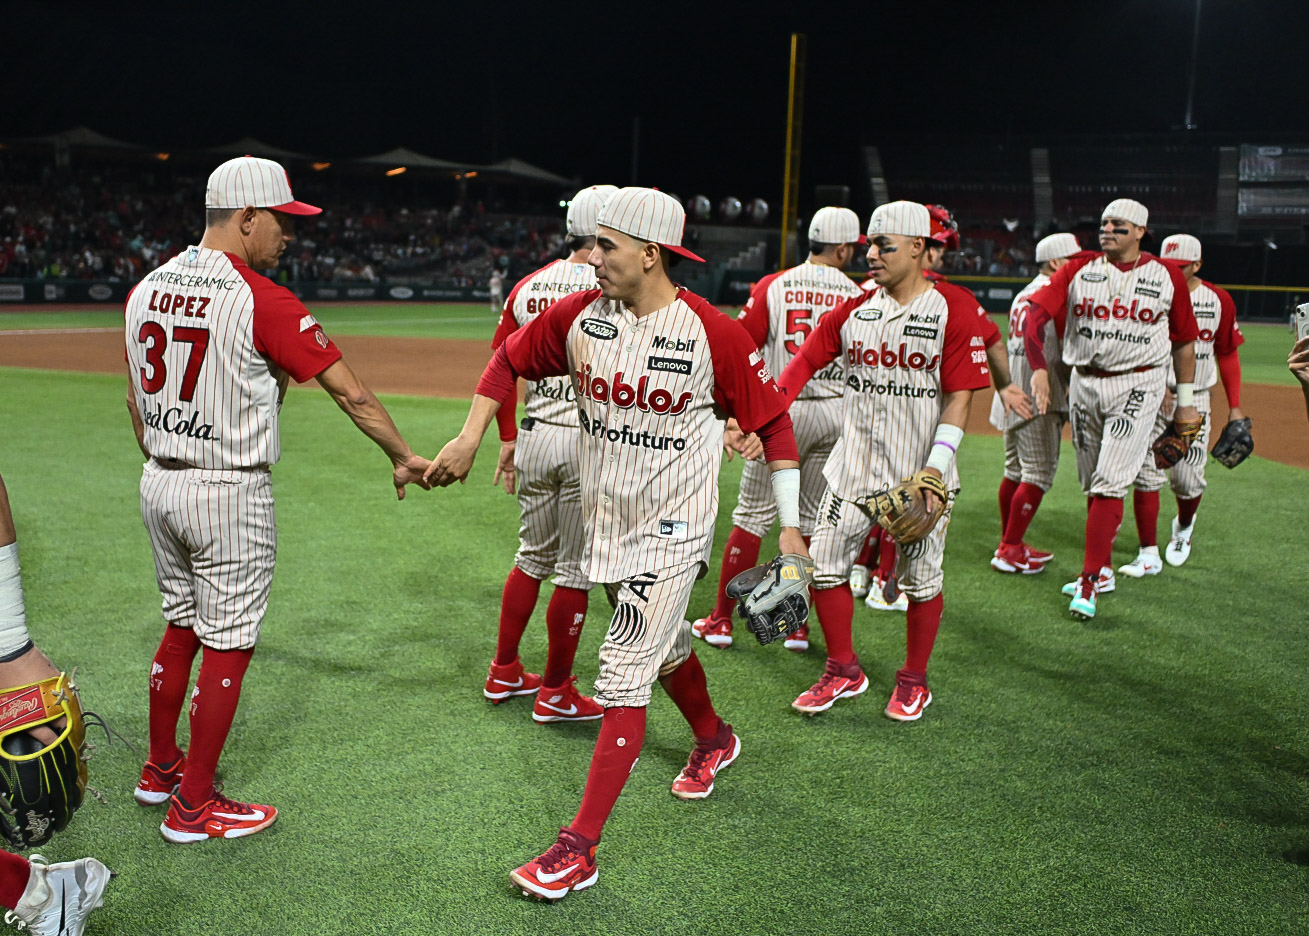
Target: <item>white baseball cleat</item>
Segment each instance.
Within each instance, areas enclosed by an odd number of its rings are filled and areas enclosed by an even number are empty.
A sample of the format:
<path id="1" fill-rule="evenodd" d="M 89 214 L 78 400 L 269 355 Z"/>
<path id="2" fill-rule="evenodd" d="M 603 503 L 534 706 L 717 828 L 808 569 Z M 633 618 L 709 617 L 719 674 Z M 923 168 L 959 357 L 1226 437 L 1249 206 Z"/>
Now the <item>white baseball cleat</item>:
<path id="1" fill-rule="evenodd" d="M 5 923 L 15 923 L 35 936 L 83 936 L 88 914 L 103 904 L 103 893 L 113 873 L 96 858 L 86 858 L 71 862 L 48 864 L 42 855 L 30 855 L 31 871 L 26 890 L 14 910 L 5 913 Z"/>
<path id="2" fill-rule="evenodd" d="M 854 564 L 851 569 L 848 581 L 854 598 L 863 598 L 869 593 L 870 583 L 870 570 L 866 565 Z"/>
<path id="3" fill-rule="evenodd" d="M 1097 579 L 1095 591 L 1099 594 L 1103 594 L 1115 591 L 1116 587 L 1116 581 L 1114 571 L 1111 566 L 1103 566 Z M 1073 596 L 1078 593 L 1081 580 L 1080 575 L 1078 579 L 1063 586 L 1061 593 L 1067 596 Z"/>
<path id="4" fill-rule="evenodd" d="M 1190 526 L 1180 528 L 1178 519 L 1174 518 L 1172 522 L 1172 536 L 1165 550 L 1165 558 L 1170 566 L 1179 567 L 1187 561 L 1191 550 L 1193 531 L 1195 523 L 1194 517 Z"/>
<path id="5" fill-rule="evenodd" d="M 1159 555 L 1157 545 L 1148 547 L 1141 547 L 1137 557 L 1132 561 L 1119 567 L 1118 572 L 1132 578 L 1140 578 L 1151 575 L 1157 575 L 1162 571 L 1163 562 Z"/>

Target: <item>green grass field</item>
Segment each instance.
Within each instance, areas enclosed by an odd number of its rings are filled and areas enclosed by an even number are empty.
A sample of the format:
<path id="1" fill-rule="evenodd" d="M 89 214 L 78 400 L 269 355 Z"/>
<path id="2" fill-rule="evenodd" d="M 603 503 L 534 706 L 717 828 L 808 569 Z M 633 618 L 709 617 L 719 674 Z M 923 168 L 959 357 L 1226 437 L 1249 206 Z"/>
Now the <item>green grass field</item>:
<path id="1" fill-rule="evenodd" d="M 488 341 L 495 330 L 496 318 L 484 304 L 457 304 L 386 303 L 366 304 L 323 303 L 314 306 L 313 310 L 329 334 L 398 336 Z M 1286 358 L 1294 339 L 1286 325 L 1253 323 L 1241 326 L 1248 340 L 1242 351 L 1244 382 L 1291 386 L 1296 385 L 1286 366 Z M 15 329 L 69 329 L 118 327 L 121 322 L 121 308 L 101 308 L 48 312 L 29 306 L 20 311 L 0 309 L 0 332 Z M 1002 330 L 1008 323 L 1000 320 Z"/>
<path id="2" fill-rule="evenodd" d="M 1213 469 L 1191 562 L 1145 582 L 1123 581 L 1091 624 L 1071 621 L 1058 586 L 1078 571 L 1085 511 L 1069 456 L 1030 536 L 1057 556 L 1043 577 L 999 577 L 986 564 L 999 533 L 994 500 L 1001 440 L 970 436 L 960 454 L 965 487 L 949 536 L 946 615 L 930 675 L 936 702 L 921 722 L 902 726 L 880 714 L 904 649 L 903 616 L 857 608 L 856 645 L 874 684 L 868 693 L 811 720 L 788 706 L 820 674 L 823 657 L 741 642 L 726 652 L 699 645 L 717 705 L 743 739 L 743 754 L 704 803 L 679 802 L 667 789 L 689 751 L 690 735 L 673 706 L 656 692 L 645 751 L 605 833 L 598 886 L 552 907 L 521 899 L 506 873 L 548 846 L 580 801 L 596 725 L 536 726 L 524 699 L 493 708 L 480 693 L 495 639 L 500 592 L 516 546 L 516 502 L 490 486 L 494 445 L 488 442 L 467 486 L 394 500 L 386 461 L 318 389 L 294 389 L 284 406 L 284 458 L 275 471 L 281 547 L 271 607 L 220 771 L 231 794 L 280 807 L 278 825 L 251 839 L 178 847 L 159 838 L 160 811 L 139 808 L 130 795 L 146 750 L 146 675 L 163 625 L 137 495 L 140 461 L 123 406 L 120 379 L 0 368 L 0 465 L 16 510 L 32 635 L 63 666 L 77 665 L 85 701 L 136 747 L 101 742 L 89 769 L 110 804 L 88 803 L 46 852 L 54 861 L 94 853 L 120 872 L 87 933 L 132 936 L 403 934 L 882 934 L 1299 934 L 1309 919 L 1309 653 L 1297 544 L 1303 540 L 1302 471 L 1256 458 L 1235 472 Z M 386 402 L 414 446 L 430 454 L 463 423 L 465 402 L 388 396 Z M 595 676 L 608 607 L 597 590 L 577 661 L 583 687 Z M 544 596 L 522 650 L 530 665 L 544 661 Z M 740 462 L 725 466 L 718 546 L 725 540 Z M 709 608 L 717 567 L 693 597 L 692 616 Z M 1130 515 L 1115 561 L 1135 555 Z"/>

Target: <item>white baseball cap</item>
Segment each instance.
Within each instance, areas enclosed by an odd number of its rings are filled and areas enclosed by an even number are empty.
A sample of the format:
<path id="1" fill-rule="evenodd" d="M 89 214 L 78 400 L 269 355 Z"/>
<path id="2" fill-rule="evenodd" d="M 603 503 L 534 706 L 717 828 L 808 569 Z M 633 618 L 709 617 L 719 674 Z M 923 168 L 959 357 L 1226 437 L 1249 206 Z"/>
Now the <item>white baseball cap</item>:
<path id="1" fill-rule="evenodd" d="M 1200 240 L 1192 235 L 1184 234 L 1176 234 L 1164 239 L 1161 246 L 1160 256 L 1166 259 L 1188 262 L 1202 260 L 1202 249 Z"/>
<path id="2" fill-rule="evenodd" d="M 1135 200 L 1127 198 L 1120 198 L 1112 201 L 1108 204 L 1102 213 L 1101 220 L 1108 218 L 1119 218 L 1142 227 L 1147 226 L 1148 218 L 1148 209 L 1141 203 Z"/>
<path id="3" fill-rule="evenodd" d="M 573 198 L 568 207 L 566 218 L 566 231 L 569 236 L 579 237 L 596 235 L 597 220 L 601 207 L 619 189 L 612 185 L 594 185 L 579 191 Z"/>
<path id="4" fill-rule="evenodd" d="M 1081 247 L 1075 235 L 1068 233 L 1056 233 L 1043 238 L 1037 243 L 1035 250 L 1035 258 L 1038 263 L 1044 263 L 1051 260 L 1069 257 L 1081 251 Z"/>
<path id="5" fill-rule="evenodd" d="M 908 201 L 897 201 L 878 206 L 872 214 L 867 230 L 869 239 L 876 234 L 895 234 L 905 236 L 931 238 L 931 217 L 926 207 L 922 204 Z"/>
<path id="6" fill-rule="evenodd" d="M 294 215 L 315 215 L 321 213 L 322 209 L 294 199 L 288 173 L 281 164 L 271 160 L 246 155 L 228 160 L 214 170 L 207 183 L 205 207 L 219 209 L 240 209 L 248 206 L 272 209 Z"/>
<path id="7" fill-rule="evenodd" d="M 669 194 L 654 189 L 637 187 L 626 187 L 617 190 L 603 205 L 597 218 L 597 227 L 607 227 L 643 241 L 655 243 L 678 255 L 700 262 L 705 262 L 701 257 L 681 246 L 685 225 L 685 212 L 681 204 Z"/>
<path id="8" fill-rule="evenodd" d="M 854 211 L 843 207 L 829 206 L 818 209 L 812 219 L 809 227 L 808 236 L 810 242 L 831 245 L 850 243 L 866 243 L 866 238 L 860 234 L 858 218 Z"/>

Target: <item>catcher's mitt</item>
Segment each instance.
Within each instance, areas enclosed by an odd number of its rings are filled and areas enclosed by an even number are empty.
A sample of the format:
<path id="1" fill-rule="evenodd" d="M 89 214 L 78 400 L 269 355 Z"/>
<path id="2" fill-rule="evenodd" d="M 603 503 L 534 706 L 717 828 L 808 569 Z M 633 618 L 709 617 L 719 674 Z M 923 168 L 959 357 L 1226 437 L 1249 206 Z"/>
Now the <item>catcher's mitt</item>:
<path id="1" fill-rule="evenodd" d="M 1175 418 L 1151 445 L 1155 466 L 1159 469 L 1167 469 L 1173 467 L 1184 457 L 1203 427 L 1205 417 L 1201 413 L 1196 420 L 1182 420 Z"/>
<path id="2" fill-rule="evenodd" d="M 1234 468 L 1246 459 L 1253 452 L 1254 444 L 1252 433 L 1252 423 L 1249 417 L 1228 421 L 1211 452 L 1215 459 L 1230 469 Z"/>
<path id="3" fill-rule="evenodd" d="M 874 520 L 899 544 L 906 545 L 921 541 L 929 535 L 945 512 L 944 505 L 948 503 L 949 492 L 941 478 L 924 468 L 891 489 L 871 495 L 867 503 Z M 926 495 L 929 491 L 937 495 L 943 505 L 935 509 L 929 509 Z"/>
<path id="4" fill-rule="evenodd" d="M 76 687 L 65 673 L 30 685 L 0 691 L 0 832 L 13 847 L 23 849 L 45 843 L 56 832 L 63 829 L 81 804 L 86 790 L 87 770 L 84 757 L 85 725 Z M 29 729 L 46 724 L 59 735 L 54 743 L 46 745 L 29 733 Z M 61 727 L 56 725 L 61 718 L 66 720 Z"/>
<path id="5" fill-rule="evenodd" d="M 766 645 L 781 637 L 790 637 L 806 623 L 809 611 L 808 590 L 813 580 L 814 562 L 807 557 L 792 554 L 778 557 L 767 563 L 739 573 L 727 584 L 726 595 L 738 600 L 738 612 L 761 645 Z"/>

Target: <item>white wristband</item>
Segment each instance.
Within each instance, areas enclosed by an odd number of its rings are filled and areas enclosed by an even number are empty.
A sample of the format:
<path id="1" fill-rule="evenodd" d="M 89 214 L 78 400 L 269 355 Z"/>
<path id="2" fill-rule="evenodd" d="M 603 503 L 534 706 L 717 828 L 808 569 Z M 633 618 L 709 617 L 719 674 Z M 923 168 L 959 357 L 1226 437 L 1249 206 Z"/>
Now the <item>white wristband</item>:
<path id="1" fill-rule="evenodd" d="M 1176 387 L 1176 401 L 1178 406 L 1194 406 L 1194 383 L 1178 383 Z"/>
<path id="2" fill-rule="evenodd" d="M 931 451 L 926 463 L 927 467 L 936 468 L 944 476 L 955 460 L 958 448 L 962 441 L 965 431 L 960 427 L 942 423 L 938 425 Z"/>
<path id="3" fill-rule="evenodd" d="M 800 473 L 798 468 L 788 468 L 772 471 L 771 481 L 778 510 L 780 526 L 799 528 L 799 509 Z"/>
<path id="4" fill-rule="evenodd" d="M 6 656 L 26 647 L 31 643 L 26 625 L 25 608 L 17 542 L 0 547 L 0 656 Z"/>

